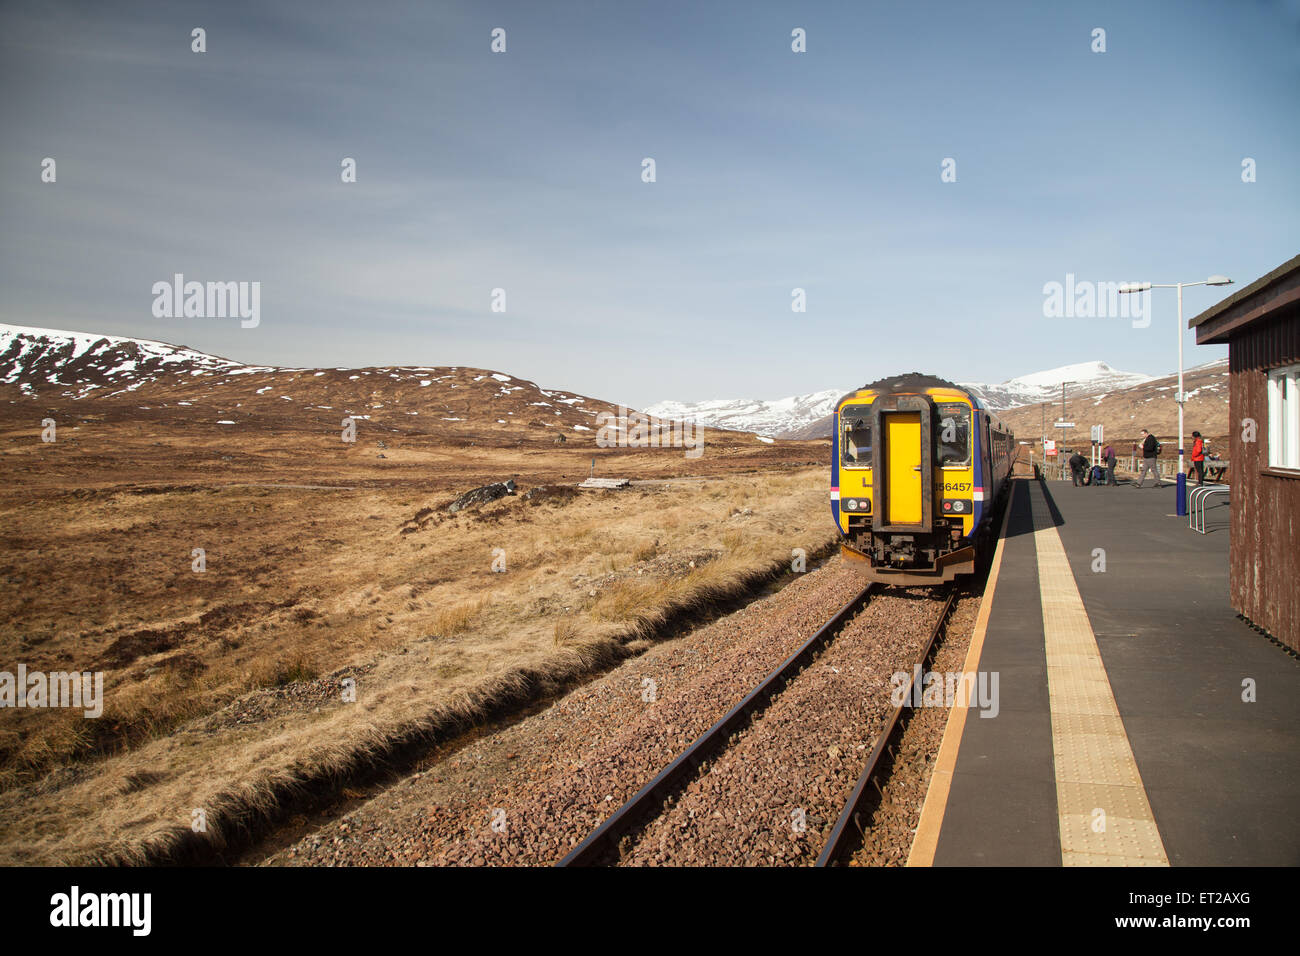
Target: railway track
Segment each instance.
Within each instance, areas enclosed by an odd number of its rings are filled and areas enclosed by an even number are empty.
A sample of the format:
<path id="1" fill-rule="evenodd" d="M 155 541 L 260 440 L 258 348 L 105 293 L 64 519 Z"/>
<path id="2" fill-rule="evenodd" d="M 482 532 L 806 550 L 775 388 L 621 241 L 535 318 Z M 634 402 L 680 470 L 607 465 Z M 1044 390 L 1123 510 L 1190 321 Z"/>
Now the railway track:
<path id="1" fill-rule="evenodd" d="M 558 866 L 588 866 L 619 862 L 623 842 L 643 833 L 647 825 L 664 812 L 672 798 L 697 778 L 703 766 L 726 751 L 733 739 L 765 711 L 780 694 L 821 655 L 881 588 L 871 583 L 842 607 L 796 651 L 768 675 L 739 702 L 561 860 Z M 910 706 L 894 709 L 877 738 L 856 786 L 851 791 L 816 864 L 828 866 L 845 859 L 857 845 L 880 793 L 880 778 L 891 769 L 896 741 L 905 726 Z M 950 585 L 939 592 L 939 615 L 916 660 L 924 670 L 939 642 L 955 602 L 957 589 Z M 911 671 L 909 667 L 908 688 L 910 701 Z"/>
<path id="2" fill-rule="evenodd" d="M 821 868 L 846 861 L 858 845 L 882 794 L 880 781 L 889 773 L 897 753 L 896 747 L 908 720 L 915 708 L 911 701 L 915 679 L 910 673 L 905 689 L 903 706 L 895 708 L 883 733 L 879 736 L 863 770 L 815 864 Z M 946 629 L 958 592 L 956 586 L 948 585 L 939 617 L 915 663 L 925 672 Z"/>

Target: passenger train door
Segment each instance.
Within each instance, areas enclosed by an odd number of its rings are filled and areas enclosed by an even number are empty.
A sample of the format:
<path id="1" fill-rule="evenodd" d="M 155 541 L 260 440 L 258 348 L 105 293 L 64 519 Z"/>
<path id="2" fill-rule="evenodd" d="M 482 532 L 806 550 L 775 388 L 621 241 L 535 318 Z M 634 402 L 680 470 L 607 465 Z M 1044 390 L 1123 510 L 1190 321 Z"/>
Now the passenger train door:
<path id="1" fill-rule="evenodd" d="M 923 481 L 927 478 L 922 473 L 921 412 L 884 412 L 884 448 L 887 483 L 886 494 L 887 522 L 892 525 L 904 525 L 921 524 L 923 520 Z"/>

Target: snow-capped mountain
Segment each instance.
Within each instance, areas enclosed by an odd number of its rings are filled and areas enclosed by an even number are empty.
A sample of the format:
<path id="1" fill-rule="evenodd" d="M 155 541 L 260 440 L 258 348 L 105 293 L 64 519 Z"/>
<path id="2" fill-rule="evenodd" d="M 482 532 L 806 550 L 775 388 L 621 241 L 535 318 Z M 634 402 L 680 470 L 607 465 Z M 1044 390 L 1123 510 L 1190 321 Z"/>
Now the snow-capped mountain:
<path id="1" fill-rule="evenodd" d="M 1154 377 L 1145 374 L 1119 371 L 1100 361 L 1092 361 L 1055 368 L 1018 377 L 999 384 L 960 383 L 976 394 L 994 411 L 1001 411 L 1021 406 L 1060 398 L 1062 383 L 1066 383 L 1066 396 L 1115 391 L 1148 382 Z"/>
<path id="2" fill-rule="evenodd" d="M 1051 424 L 1060 414 L 1059 386 L 1046 406 L 1022 405 L 1000 413 L 1001 420 L 1019 436 L 1035 439 L 1047 430 L 1047 437 L 1077 438 L 1086 426 L 1101 425 L 1108 440 L 1138 440 L 1140 428 L 1147 428 L 1163 440 L 1177 432 L 1177 405 L 1174 400 L 1178 382 L 1176 374 L 1151 379 L 1134 386 L 1067 396 L 1067 419 L 1077 422 L 1080 432 L 1059 434 Z M 1185 410 L 1186 432 L 1199 428 L 1207 438 L 1227 435 L 1230 396 L 1228 363 L 1226 358 L 1185 368 L 1184 389 L 1188 395 Z"/>
<path id="3" fill-rule="evenodd" d="M 223 358 L 161 342 L 116 336 L 0 324 L 0 384 L 16 385 L 25 394 L 30 396 L 54 390 L 68 397 L 85 398 L 98 389 L 108 393 L 133 390 L 164 378 L 243 374 L 271 369 L 243 365 Z"/>
<path id="4" fill-rule="evenodd" d="M 332 413 L 384 412 L 436 421 L 441 429 L 492 427 L 540 429 L 555 428 L 594 435 L 592 418 L 601 410 L 613 410 L 608 403 L 562 391 L 541 389 L 536 383 L 484 369 L 415 367 L 303 369 L 247 365 L 181 346 L 145 339 L 0 324 L 0 391 L 10 403 L 81 401 L 188 407 L 212 404 L 214 418 L 224 423 L 262 411 L 279 415 L 296 406 Z M 1117 370 L 1097 360 L 1038 372 L 997 384 L 962 383 L 999 412 L 1044 402 L 1058 403 L 1063 380 L 1071 403 L 1086 396 L 1095 417 L 1123 398 L 1121 424 L 1130 417 L 1158 424 L 1158 405 L 1143 407 L 1174 388 L 1163 379 Z M 837 400 L 852 389 L 847 386 L 770 401 L 752 399 L 657 403 L 644 410 L 665 420 L 693 420 L 708 426 L 755 433 L 766 438 L 816 438 L 830 435 L 830 416 Z M 1205 418 L 1219 414 L 1221 362 L 1207 365 Z M 1200 386 L 1188 383 L 1190 398 Z"/>
<path id="5" fill-rule="evenodd" d="M 692 402 L 661 401 L 645 410 L 652 415 L 670 419 L 690 419 L 715 427 L 754 432 L 771 437 L 811 437 L 808 430 L 829 432 L 829 426 L 821 430 L 821 423 L 830 416 L 837 400 L 854 389 L 839 388 L 769 401 L 751 399 Z M 1151 375 L 1119 371 L 1100 361 L 1091 361 L 1028 374 L 998 384 L 960 383 L 982 398 L 991 409 L 998 411 L 1059 398 L 1062 381 L 1067 383 L 1067 396 L 1089 395 L 1126 388 L 1151 380 Z"/>
<path id="6" fill-rule="evenodd" d="M 0 324 L 0 395 L 11 404 L 43 403 L 47 409 L 67 402 L 148 411 L 163 408 L 183 409 L 185 420 L 231 425 L 248 416 L 269 415 L 288 421 L 342 420 L 342 414 L 367 419 L 397 421 L 445 432 L 506 432 L 517 442 L 522 434 L 537 439 L 549 430 L 565 431 L 567 440 L 595 438 L 598 412 L 615 410 L 611 404 L 563 390 L 541 388 L 537 383 L 487 369 L 464 367 L 407 366 L 315 369 L 247 365 L 180 346 L 151 340 Z"/>
<path id="7" fill-rule="evenodd" d="M 718 400 L 691 403 L 687 402 L 663 401 L 647 407 L 644 412 L 656 417 L 671 420 L 689 420 L 716 427 L 742 431 L 751 431 L 763 436 L 777 437 L 830 415 L 838 399 L 845 394 L 845 390 L 830 389 L 813 393 L 769 401 L 754 399 Z"/>

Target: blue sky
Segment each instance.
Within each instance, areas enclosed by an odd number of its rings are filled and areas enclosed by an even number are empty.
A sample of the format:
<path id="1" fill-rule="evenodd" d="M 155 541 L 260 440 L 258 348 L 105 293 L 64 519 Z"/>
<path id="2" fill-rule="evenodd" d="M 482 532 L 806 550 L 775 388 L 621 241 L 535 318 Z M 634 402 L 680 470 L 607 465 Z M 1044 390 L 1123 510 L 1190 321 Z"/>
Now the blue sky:
<path id="1" fill-rule="evenodd" d="M 1184 282 L 1223 272 L 1241 287 L 1300 251 L 1300 3 L 861 4 L 743 3 L 8 3 L 0 5 L 0 321 L 162 339 L 254 363 L 306 365 L 477 365 L 636 406 L 667 398 L 782 397 L 918 369 L 965 381 L 992 381 L 1092 358 L 1155 375 L 1176 363 L 1174 292 L 1155 292 L 1149 329 L 1118 318 L 1045 318 L 1043 284 L 1059 280 Z M 196 281 L 261 281 L 261 324 L 252 330 L 224 318 L 155 319 L 151 286 L 179 272 Z M 1197 288 L 1185 293 L 1187 318 L 1233 290 Z M 1186 336 L 1188 365 L 1223 356 Z M 357 159 L 358 183 L 340 182 L 342 158 Z M 190 52 L 192 28 L 207 30 L 207 53 Z M 57 183 L 40 182 L 42 158 L 57 160 Z M 506 314 L 490 312 L 492 289 L 506 289 Z M 790 51 L 794 27 L 807 30 L 807 53 Z M 655 158 L 657 182 L 641 182 L 642 158 Z M 506 29 L 506 53 L 489 50 L 494 27 Z M 806 289 L 807 312 L 790 311 L 794 287 Z M 955 159 L 957 182 L 940 182 L 941 162 Z M 1256 182 L 1241 182 L 1244 157 L 1256 160 Z M 1106 30 L 1106 53 L 1091 52 L 1096 27 Z"/>

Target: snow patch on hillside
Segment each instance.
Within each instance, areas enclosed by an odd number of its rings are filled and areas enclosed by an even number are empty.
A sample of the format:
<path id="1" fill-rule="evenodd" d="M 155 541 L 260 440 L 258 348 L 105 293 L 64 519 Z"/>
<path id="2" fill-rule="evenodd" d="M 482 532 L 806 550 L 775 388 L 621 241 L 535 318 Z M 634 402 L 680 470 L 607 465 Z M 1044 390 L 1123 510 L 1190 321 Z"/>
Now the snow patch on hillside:
<path id="1" fill-rule="evenodd" d="M 830 416 L 837 401 L 853 388 L 835 388 L 773 400 L 749 399 L 727 399 L 696 402 L 661 401 L 644 409 L 650 415 L 671 420 L 693 420 L 708 426 L 751 432 L 770 437 L 782 437 L 797 432 Z M 990 409 L 997 411 L 1059 398 L 1061 383 L 1067 381 L 1067 393 L 1071 395 L 1117 390 L 1150 381 L 1153 377 L 1142 373 L 1119 371 L 1100 361 L 1089 361 L 1032 373 L 997 384 L 960 383 L 981 398 Z"/>
<path id="2" fill-rule="evenodd" d="M 677 421 L 694 421 L 713 427 L 754 432 L 760 435 L 775 437 L 829 415 L 838 399 L 846 393 L 846 389 L 829 389 L 818 392 L 769 401 L 754 399 L 717 400 L 698 402 L 663 401 L 644 408 L 645 413 L 658 418 Z"/>

